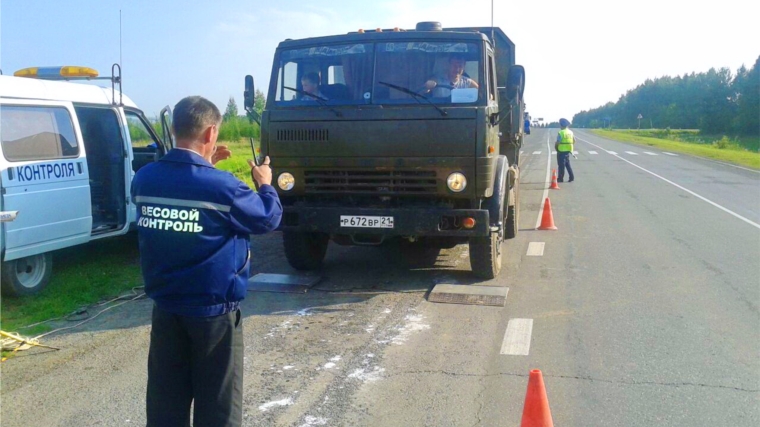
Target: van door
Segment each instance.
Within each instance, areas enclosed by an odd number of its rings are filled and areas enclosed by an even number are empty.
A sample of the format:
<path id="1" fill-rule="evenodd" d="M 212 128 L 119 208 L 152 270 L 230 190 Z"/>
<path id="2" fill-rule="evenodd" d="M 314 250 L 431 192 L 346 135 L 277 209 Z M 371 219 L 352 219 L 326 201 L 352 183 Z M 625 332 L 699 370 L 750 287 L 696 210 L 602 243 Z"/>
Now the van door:
<path id="1" fill-rule="evenodd" d="M 129 176 L 127 188 L 127 198 L 129 202 L 128 220 L 130 224 L 134 224 L 137 218 L 136 211 L 136 206 L 130 198 L 131 184 L 136 172 L 143 167 L 158 160 L 166 154 L 168 150 L 163 141 L 157 136 L 155 131 L 142 112 L 138 110 L 125 108 L 124 111 L 127 123 L 131 157 L 130 161 L 131 169 Z"/>
<path id="2" fill-rule="evenodd" d="M 4 262 L 40 254 L 89 241 L 92 224 L 88 167 L 80 130 L 72 103 L 49 101 L 3 100 L 0 104 L 0 181 L 2 185 L 2 206 L 4 211 L 19 211 L 15 221 L 1 223 L 5 250 Z"/>
<path id="3" fill-rule="evenodd" d="M 163 142 L 165 147 L 167 151 L 171 149 L 176 147 L 175 137 L 174 136 L 172 126 L 172 112 L 170 106 L 165 106 L 160 113 L 163 135 Z"/>

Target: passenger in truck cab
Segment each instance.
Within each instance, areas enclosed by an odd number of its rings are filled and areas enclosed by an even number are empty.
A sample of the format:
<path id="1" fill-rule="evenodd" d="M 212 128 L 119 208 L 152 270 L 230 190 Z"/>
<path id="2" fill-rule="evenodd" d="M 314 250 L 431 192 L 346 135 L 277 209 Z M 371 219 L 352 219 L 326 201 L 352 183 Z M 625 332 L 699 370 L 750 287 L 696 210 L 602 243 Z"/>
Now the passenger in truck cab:
<path id="1" fill-rule="evenodd" d="M 320 90 L 320 81 L 319 74 L 315 72 L 309 72 L 302 77 L 301 82 L 303 91 L 307 93 L 302 96 L 300 100 L 309 101 L 313 101 L 320 98 L 323 99 L 327 99 L 324 95 Z"/>
<path id="2" fill-rule="evenodd" d="M 466 60 L 464 56 L 459 54 L 452 54 L 449 58 L 449 67 L 446 76 L 436 76 L 426 81 L 425 86 L 426 93 L 433 91 L 433 95 L 437 97 L 441 97 L 450 96 L 450 89 L 471 88 L 478 88 L 478 83 L 468 77 L 464 76 L 464 68 L 466 64 Z"/>

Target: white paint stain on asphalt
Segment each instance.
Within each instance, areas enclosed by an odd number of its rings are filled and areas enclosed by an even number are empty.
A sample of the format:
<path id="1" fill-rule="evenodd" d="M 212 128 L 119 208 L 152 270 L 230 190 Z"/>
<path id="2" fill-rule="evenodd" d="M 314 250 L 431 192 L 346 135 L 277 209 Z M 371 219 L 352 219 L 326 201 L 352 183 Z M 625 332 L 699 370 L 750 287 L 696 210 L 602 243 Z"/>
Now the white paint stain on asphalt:
<path id="1" fill-rule="evenodd" d="M 337 362 L 341 360 L 343 358 L 339 355 L 337 356 L 335 356 L 329 359 L 332 362 Z"/>
<path id="2" fill-rule="evenodd" d="M 289 406 L 293 404 L 294 402 L 292 398 L 289 397 L 284 399 L 276 401 L 269 402 L 261 405 L 258 408 L 260 411 L 265 412 L 275 407 Z"/>
<path id="3" fill-rule="evenodd" d="M 352 373 L 348 375 L 348 378 L 356 379 L 361 381 L 364 383 L 369 383 L 374 382 L 382 378 L 382 373 L 385 372 L 385 369 L 378 366 L 375 366 L 372 370 L 360 368 L 358 368 Z"/>
<path id="4" fill-rule="evenodd" d="M 327 419 L 321 417 L 307 416 L 304 419 L 304 423 L 299 426 L 299 427 L 303 427 L 322 426 L 327 425 Z"/>
<path id="5" fill-rule="evenodd" d="M 336 367 L 336 364 L 332 362 L 329 362 L 324 365 L 325 370 L 326 369 L 331 369 Z"/>
<path id="6" fill-rule="evenodd" d="M 522 319 L 517 318 L 509 320 L 501 348 L 500 354 L 505 355 L 529 355 L 533 323 L 533 319 Z"/>
<path id="7" fill-rule="evenodd" d="M 424 317 L 421 315 L 407 315 L 405 318 L 406 324 L 398 329 L 399 333 L 391 339 L 391 343 L 398 345 L 401 345 L 405 343 L 413 333 L 430 329 L 430 324 L 423 323 Z"/>

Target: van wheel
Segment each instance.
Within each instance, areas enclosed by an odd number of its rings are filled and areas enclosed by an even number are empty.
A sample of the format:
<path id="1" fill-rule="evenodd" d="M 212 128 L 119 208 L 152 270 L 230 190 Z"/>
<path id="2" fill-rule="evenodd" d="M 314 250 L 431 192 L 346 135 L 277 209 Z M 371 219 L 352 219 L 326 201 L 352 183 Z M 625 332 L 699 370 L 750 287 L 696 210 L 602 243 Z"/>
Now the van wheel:
<path id="1" fill-rule="evenodd" d="M 494 279 L 500 272 L 502 265 L 502 245 L 503 239 L 499 233 L 492 232 L 489 237 L 471 237 L 469 241 L 469 254 L 471 267 L 474 275 L 479 278 L 487 280 Z"/>
<path id="2" fill-rule="evenodd" d="M 303 232 L 283 231 L 283 244 L 286 257 L 290 265 L 297 270 L 315 270 L 320 268 L 324 259 L 329 241 L 329 235 L 322 233 L 309 233 Z"/>
<path id="3" fill-rule="evenodd" d="M 8 296 L 17 296 L 32 295 L 38 293 L 47 286 L 52 274 L 52 256 L 49 252 L 4 262 L 3 261 L 2 268 L 1 278 L 2 284 L 2 294 Z"/>

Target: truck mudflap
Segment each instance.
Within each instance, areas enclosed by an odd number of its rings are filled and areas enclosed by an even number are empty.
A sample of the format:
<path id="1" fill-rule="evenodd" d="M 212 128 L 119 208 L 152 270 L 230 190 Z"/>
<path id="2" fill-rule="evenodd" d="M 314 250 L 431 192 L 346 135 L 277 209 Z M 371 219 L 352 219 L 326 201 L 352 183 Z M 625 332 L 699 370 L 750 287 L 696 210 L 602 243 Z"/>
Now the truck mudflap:
<path id="1" fill-rule="evenodd" d="M 345 235 L 362 234 L 376 234 L 388 236 L 456 236 L 466 237 L 477 236 L 488 236 L 492 230 L 489 224 L 489 211 L 482 209 L 389 209 L 383 209 L 336 207 L 299 207 L 285 206 L 284 216 L 279 229 L 285 231 L 316 232 Z M 474 226 L 468 229 L 464 227 L 466 217 L 474 220 Z"/>

